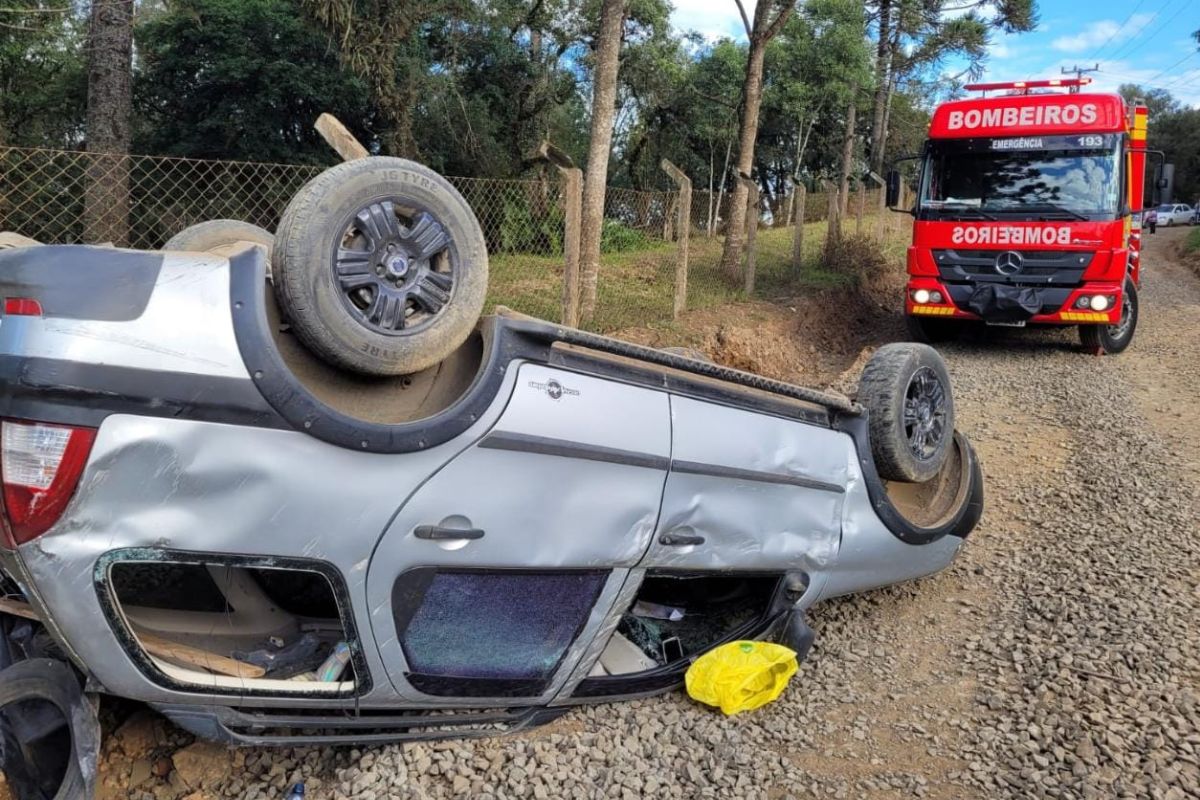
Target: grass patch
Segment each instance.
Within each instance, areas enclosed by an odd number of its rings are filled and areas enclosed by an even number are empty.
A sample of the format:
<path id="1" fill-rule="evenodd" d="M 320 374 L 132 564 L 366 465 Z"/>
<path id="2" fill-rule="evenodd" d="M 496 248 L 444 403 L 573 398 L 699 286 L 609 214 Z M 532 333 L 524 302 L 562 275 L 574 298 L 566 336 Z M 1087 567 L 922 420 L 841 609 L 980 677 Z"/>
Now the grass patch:
<path id="1" fill-rule="evenodd" d="M 1188 234 L 1183 243 L 1183 251 L 1190 254 L 1200 251 L 1200 228 L 1193 228 Z"/>
<path id="2" fill-rule="evenodd" d="M 652 241 L 644 247 L 602 254 L 598 282 L 596 315 L 589 328 L 603 332 L 660 323 L 671 320 L 677 248 L 674 243 Z M 828 224 L 823 221 L 805 224 L 801 269 L 797 270 L 792 265 L 793 228 L 763 229 L 757 235 L 756 297 L 776 297 L 803 293 L 807 290 L 852 289 L 860 278 L 852 268 L 832 269 L 823 264 L 821 255 Z M 492 256 L 488 308 L 503 304 L 517 311 L 553 321 L 561 321 L 563 257 L 503 254 Z M 687 309 L 703 309 L 746 299 L 742 279 L 730 280 L 718 268 L 724 239 L 693 233 L 690 245 Z M 901 263 L 908 240 L 907 227 L 891 235 L 885 248 L 889 262 Z M 864 218 L 864 233 L 874 232 L 874 218 Z M 846 232 L 853 233 L 855 223 L 851 219 Z"/>

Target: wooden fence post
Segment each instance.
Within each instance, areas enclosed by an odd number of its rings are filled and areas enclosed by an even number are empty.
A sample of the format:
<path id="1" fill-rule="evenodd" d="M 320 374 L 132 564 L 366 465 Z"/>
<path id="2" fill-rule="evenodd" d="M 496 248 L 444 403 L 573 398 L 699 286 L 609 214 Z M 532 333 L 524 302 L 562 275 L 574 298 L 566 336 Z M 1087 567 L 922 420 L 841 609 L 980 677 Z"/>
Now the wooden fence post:
<path id="1" fill-rule="evenodd" d="M 879 207 L 878 212 L 879 216 L 876 222 L 876 235 L 881 245 L 886 241 L 886 227 L 887 219 L 886 196 L 886 181 L 880 176 L 874 172 L 869 172 L 868 176 L 874 183 L 878 184 L 880 192 Z"/>
<path id="2" fill-rule="evenodd" d="M 565 216 L 564 246 L 563 319 L 563 325 L 576 328 L 579 324 L 581 292 L 580 277 L 583 171 L 578 167 L 560 168 L 564 181 L 563 185 Z"/>
<path id="3" fill-rule="evenodd" d="M 863 223 L 865 202 L 865 183 L 861 180 L 857 180 L 857 185 L 858 199 L 856 213 L 856 226 L 855 230 L 856 236 L 861 236 Z"/>
<path id="4" fill-rule="evenodd" d="M 755 290 L 756 272 L 756 243 L 758 228 L 760 220 L 760 191 L 758 185 L 753 179 L 741 178 L 748 189 L 746 219 L 746 249 L 744 275 L 744 288 L 747 296 L 752 296 Z"/>
<path id="5" fill-rule="evenodd" d="M 692 183 L 689 177 L 668 159 L 662 159 L 661 168 L 674 180 L 679 190 L 676 230 L 678 239 L 673 308 L 673 318 L 677 318 L 686 309 L 689 262 L 689 247 L 691 227 Z"/>
<path id="6" fill-rule="evenodd" d="M 827 252 L 841 237 L 841 222 L 837 187 L 828 180 L 823 179 L 821 183 L 825 193 L 827 210 L 827 232 L 825 246 Z"/>
<path id="7" fill-rule="evenodd" d="M 538 157 L 556 167 L 563 179 L 564 227 L 564 270 L 562 304 L 562 323 L 569 327 L 578 327 L 580 318 L 581 290 L 580 272 L 583 180 L 583 171 L 577 167 L 569 156 L 548 141 L 543 141 L 537 153 Z"/>
<path id="8" fill-rule="evenodd" d="M 792 177 L 794 187 L 793 196 L 794 200 L 793 211 L 795 229 L 793 238 L 792 261 L 793 272 L 798 275 L 802 269 L 803 263 L 803 243 L 805 223 L 806 186 Z"/>
<path id="9" fill-rule="evenodd" d="M 336 151 L 343 161 L 350 161 L 368 157 L 370 153 L 337 118 L 327 113 L 322 113 L 318 118 L 314 126 L 317 131 L 331 148 Z"/>

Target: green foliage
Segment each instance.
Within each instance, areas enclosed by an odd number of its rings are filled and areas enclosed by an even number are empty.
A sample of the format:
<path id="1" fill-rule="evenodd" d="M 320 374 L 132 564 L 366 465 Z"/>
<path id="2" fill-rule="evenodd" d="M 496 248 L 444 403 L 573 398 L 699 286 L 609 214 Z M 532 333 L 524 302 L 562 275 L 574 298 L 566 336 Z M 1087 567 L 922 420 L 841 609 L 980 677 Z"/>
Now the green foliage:
<path id="1" fill-rule="evenodd" d="M 1183 244 L 1183 248 L 1186 253 L 1193 253 L 1200 252 L 1200 228 L 1193 228 L 1188 234 Z"/>
<path id="2" fill-rule="evenodd" d="M 610 219 L 605 219 L 601 231 L 601 253 L 616 253 L 627 252 L 646 248 L 651 245 L 651 239 L 643 232 L 618 221 Z"/>
<path id="3" fill-rule="evenodd" d="M 896 33 L 894 75 L 919 78 L 923 74 L 936 74 L 943 63 L 952 56 L 964 57 L 969 63 L 965 73 L 975 76 L 981 74 L 991 37 L 995 31 L 1011 34 L 1034 30 L 1038 21 L 1037 0 L 981 0 L 965 4 L 958 0 L 892 0 L 892 5 L 898 9 L 894 29 Z"/>
<path id="4" fill-rule="evenodd" d="M 1156 88 L 1145 88 L 1136 84 L 1123 84 L 1118 87 L 1118 93 L 1129 103 L 1139 102 L 1147 107 L 1149 121 L 1153 122 L 1163 116 L 1176 113 L 1182 109 L 1181 104 L 1171 94 L 1169 90 Z"/>
<path id="5" fill-rule="evenodd" d="M 559 254 L 563 252 L 563 237 L 565 218 L 563 211 L 556 205 L 549 206 L 540 213 L 535 214 L 527 201 L 517 196 L 509 196 L 504 200 L 498 228 L 498 250 L 508 253 L 546 254 Z"/>
<path id="6" fill-rule="evenodd" d="M 1163 151 L 1165 162 L 1175 165 L 1174 184 L 1174 201 L 1194 203 L 1200 199 L 1200 109 L 1186 108 L 1168 91 L 1161 89 L 1152 89 L 1133 84 L 1124 84 L 1117 89 L 1127 102 L 1140 101 L 1148 107 L 1148 148 Z M 1145 204 L 1152 205 L 1157 194 L 1153 179 L 1157 178 L 1158 159 L 1150 157 L 1147 164 Z"/>
<path id="7" fill-rule="evenodd" d="M 139 4 L 135 72 L 135 146 L 139 152 L 294 163 L 329 163 L 334 156 L 311 128 L 318 113 L 333 112 L 374 152 L 407 153 L 448 175 L 508 178 L 538 174 L 537 146 L 548 138 L 582 165 L 587 147 L 592 42 L 598 21 L 599 0 L 150 0 Z M 692 176 L 697 191 L 733 186 L 725 155 L 735 151 L 747 46 L 671 30 L 669 0 L 628 0 L 611 182 L 641 188 L 664 188 L 669 184 L 659 165 L 666 157 Z M 796 173 L 811 181 L 837 172 L 847 104 L 857 102 L 860 136 L 869 134 L 878 0 L 805 0 L 767 49 L 764 92 L 754 170 L 770 207 L 777 210 Z M 83 141 L 86 7 L 43 0 L 10 0 L 8 8 L 72 7 L 64 11 L 23 15 L 20 28 L 0 26 L 0 141 L 56 147 L 76 146 Z M 1035 0 L 889 0 L 896 11 L 899 90 L 892 100 L 889 151 L 913 151 L 923 137 L 931 96 L 920 78 L 939 75 L 945 59 L 958 54 L 978 66 L 991 35 L 1028 30 L 1036 20 Z M 495 240 L 519 238 L 513 221 L 492 226 Z M 500 216 L 513 220 L 530 211 L 514 200 Z M 535 235 L 546 246 L 561 247 L 550 232 Z"/>
<path id="8" fill-rule="evenodd" d="M 1150 122 L 1148 132 L 1148 146 L 1152 149 L 1159 149 L 1164 152 L 1166 162 L 1175 165 L 1174 199 L 1179 202 L 1195 203 L 1200 196 L 1200 109 L 1191 108 L 1160 115 Z M 1153 167 L 1148 167 L 1147 193 L 1150 197 L 1153 190 Z"/>
<path id="9" fill-rule="evenodd" d="M 297 163 L 330 163 L 331 153 L 312 128 L 316 118 L 321 112 L 331 112 L 360 132 L 373 118 L 364 83 L 343 68 L 328 47 L 325 34 L 302 16 L 293 0 L 179 0 L 140 22 L 135 32 L 139 56 L 135 87 L 139 123 L 135 150 L 157 154 Z"/>
<path id="10" fill-rule="evenodd" d="M 86 67 L 83 44 L 87 20 L 62 8 L 68 4 L 35 0 L 5 0 L 0 27 L 0 144 L 63 148 L 77 148 L 83 140 L 86 94 Z"/>

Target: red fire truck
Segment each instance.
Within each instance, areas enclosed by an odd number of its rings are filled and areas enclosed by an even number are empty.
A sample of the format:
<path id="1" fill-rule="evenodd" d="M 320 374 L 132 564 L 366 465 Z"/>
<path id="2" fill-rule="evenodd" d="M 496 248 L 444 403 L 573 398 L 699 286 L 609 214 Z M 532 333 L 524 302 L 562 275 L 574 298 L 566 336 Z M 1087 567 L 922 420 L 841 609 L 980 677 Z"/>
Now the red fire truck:
<path id="1" fill-rule="evenodd" d="M 908 283 L 905 309 L 911 335 L 921 341 L 943 340 L 953 335 L 964 320 L 1019 327 L 1029 324 L 1078 325 L 1084 348 L 1097 354 L 1122 352 L 1133 338 L 1138 318 L 1140 227 L 1146 158 L 1147 108 L 1127 105 L 1119 95 L 1081 92 L 1089 78 L 969 85 L 985 96 L 948 102 L 936 108 L 922 155 L 918 192 L 914 208 L 913 243 L 907 254 Z M 899 205 L 900 175 L 894 170 L 888 173 L 888 206 Z"/>

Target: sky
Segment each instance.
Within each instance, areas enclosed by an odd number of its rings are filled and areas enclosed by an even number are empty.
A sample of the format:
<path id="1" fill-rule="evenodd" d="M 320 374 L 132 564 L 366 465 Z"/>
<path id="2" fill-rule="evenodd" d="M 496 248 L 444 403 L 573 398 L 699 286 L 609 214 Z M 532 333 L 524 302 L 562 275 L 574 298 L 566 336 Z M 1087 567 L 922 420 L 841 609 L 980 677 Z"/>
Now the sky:
<path id="1" fill-rule="evenodd" d="M 1126 82 L 1166 89 L 1187 105 L 1200 106 L 1200 51 L 1190 33 L 1200 29 L 1200 0 L 1038 0 L 1041 21 L 1033 33 L 993 36 L 983 81 L 1000 81 L 1057 77 L 1062 67 L 1092 67 L 1099 63 L 1100 71 L 1092 74 L 1094 90 L 1111 90 Z M 745 32 L 734 0 L 674 0 L 673 24 L 680 30 L 696 30 L 714 39 L 726 36 L 745 40 Z M 753 14 L 754 0 L 746 0 L 747 13 Z"/>

